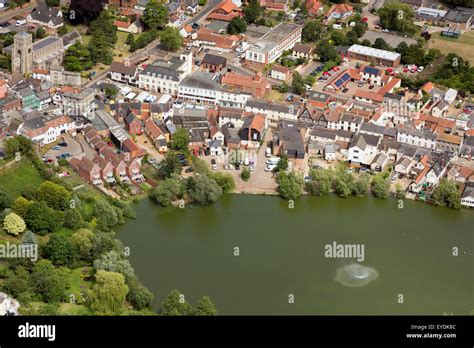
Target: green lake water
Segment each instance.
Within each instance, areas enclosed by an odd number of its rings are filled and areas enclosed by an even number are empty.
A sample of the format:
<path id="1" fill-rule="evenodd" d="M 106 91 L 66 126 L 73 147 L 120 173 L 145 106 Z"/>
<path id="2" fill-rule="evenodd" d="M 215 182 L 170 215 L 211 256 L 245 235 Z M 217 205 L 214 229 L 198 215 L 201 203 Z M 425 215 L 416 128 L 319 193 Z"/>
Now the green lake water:
<path id="1" fill-rule="evenodd" d="M 155 295 L 155 310 L 171 289 L 179 289 L 193 305 L 202 295 L 210 296 L 217 307 L 219 314 L 362 314 L 467 314 L 474 309 L 474 211 L 439 208 L 405 199 L 403 209 L 399 209 L 395 200 L 378 200 L 370 198 L 353 198 L 343 199 L 332 196 L 320 198 L 306 196 L 296 201 L 294 209 L 289 209 L 287 201 L 277 197 L 246 195 L 227 195 L 214 205 L 205 207 L 189 205 L 184 209 L 159 207 L 147 199 L 136 205 L 137 219 L 129 221 L 118 229 L 118 236 L 130 250 L 130 260 L 139 278 Z M 325 245 L 333 242 L 364 245 L 365 259 L 361 264 L 374 269 L 379 276 L 367 285 L 358 287 L 346 286 L 335 280 L 338 269 L 358 261 L 353 259 L 325 258 Z M 453 247 L 459 248 L 459 256 L 453 256 Z M 240 255 L 235 256 L 236 246 Z"/>

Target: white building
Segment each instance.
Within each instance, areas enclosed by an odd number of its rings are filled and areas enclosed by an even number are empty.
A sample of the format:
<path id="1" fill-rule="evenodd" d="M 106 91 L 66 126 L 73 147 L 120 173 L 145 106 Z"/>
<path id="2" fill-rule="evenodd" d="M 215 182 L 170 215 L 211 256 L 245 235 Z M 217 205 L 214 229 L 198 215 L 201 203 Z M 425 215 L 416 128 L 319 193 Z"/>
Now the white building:
<path id="1" fill-rule="evenodd" d="M 473 208 L 474 206 L 474 184 L 470 183 L 468 184 L 467 184 L 463 193 L 461 197 L 461 204 L 464 206 Z"/>
<path id="2" fill-rule="evenodd" d="M 291 120 L 296 121 L 298 116 L 299 110 L 298 104 L 290 104 L 274 102 L 270 102 L 259 98 L 249 98 L 245 106 L 245 111 L 255 113 L 262 113 L 267 115 L 268 122 L 269 121 L 277 122 L 281 119 Z"/>
<path id="3" fill-rule="evenodd" d="M 71 92 L 69 92 L 62 94 L 62 99 L 63 111 L 65 115 L 76 117 L 81 116 L 87 117 L 93 114 L 96 108 L 95 101 L 94 103 L 95 90 L 91 88 L 85 88 L 78 94 Z"/>
<path id="4" fill-rule="evenodd" d="M 200 104 L 211 104 L 229 107 L 243 108 L 251 95 L 249 94 L 228 90 L 221 86 L 218 82 L 221 74 L 215 74 L 203 72 L 197 72 L 192 75 L 186 77 L 178 84 L 178 99 L 184 101 Z"/>
<path id="5" fill-rule="evenodd" d="M 377 147 L 379 142 L 381 138 L 372 135 L 366 134 L 357 134 L 353 139 L 349 147 L 348 156 L 348 161 L 351 163 L 357 163 L 368 166 L 372 163 L 374 159 L 377 154 Z"/>
<path id="6" fill-rule="evenodd" d="M 177 57 L 173 57 L 169 60 L 164 60 L 158 59 L 146 67 L 143 71 L 139 73 L 139 87 L 147 91 L 152 91 L 158 93 L 167 93 L 176 96 L 178 93 L 178 85 L 184 78 L 192 73 L 193 60 L 192 56 L 192 52 L 186 52 Z"/>
<path id="7" fill-rule="evenodd" d="M 38 143 L 42 146 L 53 142 L 57 140 L 65 133 L 76 129 L 76 124 L 72 119 L 66 116 L 57 116 L 48 118 L 46 117 L 40 116 L 25 121 L 18 127 L 17 133 L 25 136 L 33 141 Z"/>
<path id="8" fill-rule="evenodd" d="M 397 135 L 397 142 L 406 144 L 425 148 L 434 150 L 436 147 L 436 135 L 430 132 L 426 132 L 410 128 L 399 128 Z"/>
<path id="9" fill-rule="evenodd" d="M 304 26 L 291 23 L 281 22 L 279 24 L 260 38 L 256 44 L 250 46 L 245 53 L 245 58 L 247 62 L 254 64 L 264 65 L 272 63 L 278 59 L 284 51 L 293 48 L 296 43 L 301 41 L 302 27 Z"/>

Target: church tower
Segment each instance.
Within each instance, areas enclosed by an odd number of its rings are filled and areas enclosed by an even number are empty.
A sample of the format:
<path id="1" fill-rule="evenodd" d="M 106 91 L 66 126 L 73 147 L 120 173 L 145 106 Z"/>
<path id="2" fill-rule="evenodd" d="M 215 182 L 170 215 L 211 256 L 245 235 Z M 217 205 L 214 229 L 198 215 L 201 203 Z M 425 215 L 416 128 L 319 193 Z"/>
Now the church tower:
<path id="1" fill-rule="evenodd" d="M 22 31 L 14 36 L 14 43 L 12 53 L 12 73 L 18 72 L 24 75 L 31 73 L 33 68 L 33 43 L 32 34 Z"/>

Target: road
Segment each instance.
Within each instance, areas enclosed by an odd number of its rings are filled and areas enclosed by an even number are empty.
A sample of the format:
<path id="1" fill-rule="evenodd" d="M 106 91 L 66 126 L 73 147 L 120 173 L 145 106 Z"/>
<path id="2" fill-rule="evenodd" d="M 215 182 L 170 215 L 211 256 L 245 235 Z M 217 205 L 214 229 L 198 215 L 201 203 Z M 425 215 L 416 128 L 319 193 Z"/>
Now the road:
<path id="1" fill-rule="evenodd" d="M 377 9 L 380 4 L 383 0 L 370 0 L 370 1 L 367 5 L 362 8 L 362 17 L 367 17 L 368 19 L 367 23 L 368 25 L 368 29 L 375 29 L 375 26 L 379 24 L 379 19 L 378 15 L 374 14 L 373 14 L 369 11 L 373 8 Z"/>
<path id="2" fill-rule="evenodd" d="M 0 22 L 3 22 L 8 20 L 23 13 L 31 11 L 35 7 L 37 3 L 35 0 L 31 0 L 30 4 L 24 7 L 20 7 L 13 10 L 8 10 L 3 13 L 0 14 Z"/>

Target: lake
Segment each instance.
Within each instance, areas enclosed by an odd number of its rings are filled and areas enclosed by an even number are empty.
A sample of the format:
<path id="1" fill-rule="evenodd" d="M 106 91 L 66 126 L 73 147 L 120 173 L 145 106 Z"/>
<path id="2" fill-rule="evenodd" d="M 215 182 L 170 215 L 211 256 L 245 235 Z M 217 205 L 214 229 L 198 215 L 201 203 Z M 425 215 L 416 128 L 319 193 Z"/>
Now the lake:
<path id="1" fill-rule="evenodd" d="M 343 314 L 450 314 L 463 315 L 474 309 L 474 212 L 466 210 L 457 211 L 406 200 L 401 210 L 396 200 L 377 200 L 372 198 L 304 197 L 296 201 L 293 209 L 289 208 L 288 202 L 278 197 L 249 195 L 225 195 L 215 205 L 203 207 L 188 204 L 185 209 L 159 207 L 148 199 L 136 204 L 137 219 L 129 221 L 118 229 L 118 236 L 130 250 L 130 260 L 139 278 L 155 295 L 155 310 L 171 289 L 179 289 L 193 305 L 203 295 L 210 296 L 217 307 L 219 314 L 233 315 L 308 314 L 336 315 Z M 360 263 L 354 258 L 325 257 L 327 246 L 335 243 L 363 245 L 364 257 Z M 458 256 L 453 256 L 453 248 L 458 248 Z"/>

